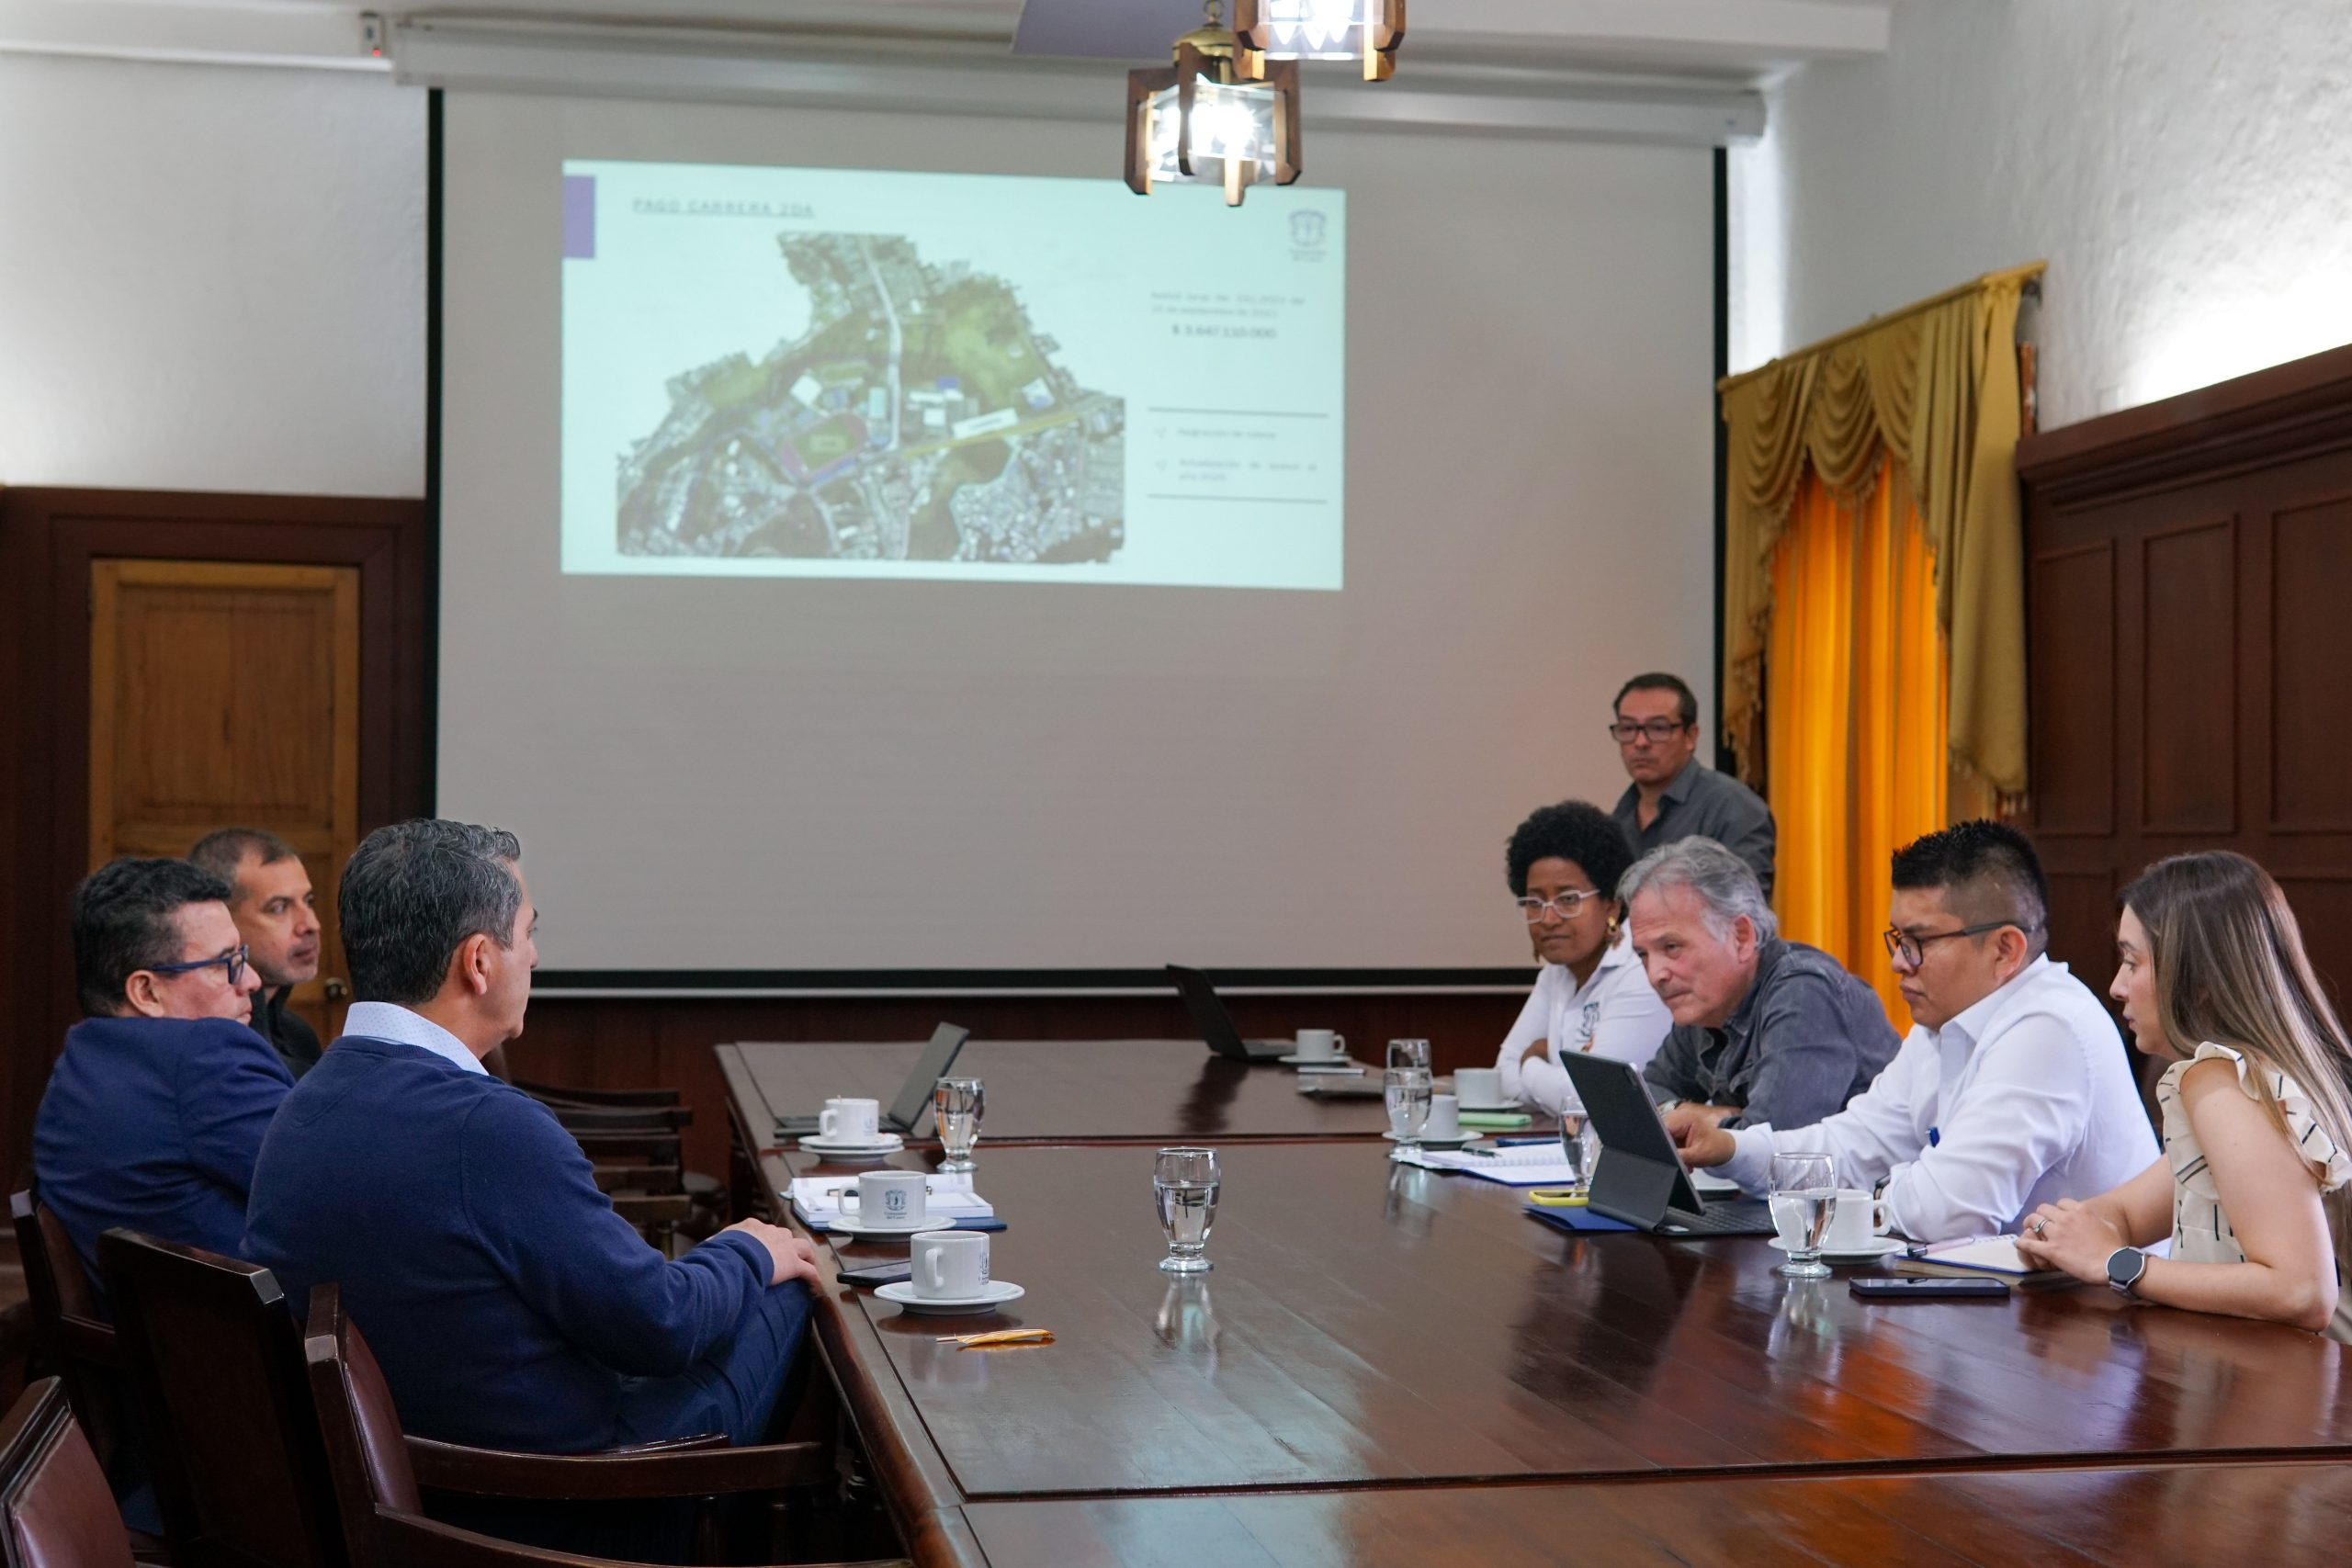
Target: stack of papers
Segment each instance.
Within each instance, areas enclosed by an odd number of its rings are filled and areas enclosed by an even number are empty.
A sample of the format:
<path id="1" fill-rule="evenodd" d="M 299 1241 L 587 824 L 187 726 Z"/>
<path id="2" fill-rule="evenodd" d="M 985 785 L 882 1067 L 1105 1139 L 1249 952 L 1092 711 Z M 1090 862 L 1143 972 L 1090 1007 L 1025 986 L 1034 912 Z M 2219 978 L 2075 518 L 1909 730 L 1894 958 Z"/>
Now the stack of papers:
<path id="1" fill-rule="evenodd" d="M 1575 1177 L 1556 1140 L 1547 1139 L 1541 1144 L 1496 1145 L 1489 1154 L 1474 1154 L 1466 1150 L 1419 1150 L 1410 1156 L 1400 1153 L 1398 1157 L 1428 1168 L 1463 1172 L 1511 1186 L 1569 1185 Z"/>
<path id="2" fill-rule="evenodd" d="M 993 1216 L 992 1205 L 974 1192 L 969 1173 L 933 1173 L 926 1185 L 926 1221 L 945 1228 L 958 1220 Z M 826 1178 L 795 1178 L 785 1191 L 798 1220 L 811 1230 L 828 1230 L 842 1215 L 841 1194 L 857 1190 L 855 1180 L 836 1176 Z"/>

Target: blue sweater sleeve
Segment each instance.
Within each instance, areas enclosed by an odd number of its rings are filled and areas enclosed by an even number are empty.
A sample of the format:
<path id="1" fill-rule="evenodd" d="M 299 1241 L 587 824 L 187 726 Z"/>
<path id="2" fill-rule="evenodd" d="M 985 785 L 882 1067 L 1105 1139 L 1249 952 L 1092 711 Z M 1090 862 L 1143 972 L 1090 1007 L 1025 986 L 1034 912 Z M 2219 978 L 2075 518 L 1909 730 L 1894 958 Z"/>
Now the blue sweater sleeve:
<path id="1" fill-rule="evenodd" d="M 290 1074 L 266 1041 L 248 1028 L 226 1020 L 203 1020 L 192 1048 L 179 1054 L 176 1095 L 186 1141 L 193 1163 L 211 1179 L 236 1192 L 241 1201 L 249 1193 L 262 1141 L 280 1103 L 292 1086 Z"/>
<path id="2" fill-rule="evenodd" d="M 589 1160 L 547 1110 L 513 1090 L 492 1090 L 469 1111 L 459 1139 L 460 1185 L 467 1225 L 518 1294 L 579 1351 L 620 1374 L 675 1376 L 729 1339 L 771 1278 L 771 1263 L 763 1246 L 740 1233 L 722 1234 L 673 1261 L 638 1235 L 594 1184 Z"/>

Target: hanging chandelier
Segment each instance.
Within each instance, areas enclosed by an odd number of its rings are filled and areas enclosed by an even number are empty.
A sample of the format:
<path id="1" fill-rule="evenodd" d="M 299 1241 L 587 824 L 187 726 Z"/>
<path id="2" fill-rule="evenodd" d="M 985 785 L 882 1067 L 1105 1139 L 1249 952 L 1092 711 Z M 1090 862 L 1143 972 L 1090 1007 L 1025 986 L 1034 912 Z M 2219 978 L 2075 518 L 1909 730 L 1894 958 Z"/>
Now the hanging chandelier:
<path id="1" fill-rule="evenodd" d="M 1365 81 L 1384 81 L 1394 73 L 1396 51 L 1405 35 L 1405 0 L 1235 0 L 1235 25 L 1242 74 L 1254 77 L 1263 73 L 1266 61 L 1360 61 Z"/>
<path id="2" fill-rule="evenodd" d="M 1297 66 L 1294 61 L 1267 62 L 1259 79 L 1243 75 L 1236 34 L 1221 23 L 1222 0 L 1207 0 L 1205 24 L 1176 39 L 1170 69 L 1130 71 L 1127 88 L 1126 181 L 1137 194 L 1150 195 L 1159 185 L 1194 183 L 1222 185 L 1227 206 L 1239 206 L 1248 186 L 1259 183 L 1291 184 L 1300 174 L 1300 122 Z"/>

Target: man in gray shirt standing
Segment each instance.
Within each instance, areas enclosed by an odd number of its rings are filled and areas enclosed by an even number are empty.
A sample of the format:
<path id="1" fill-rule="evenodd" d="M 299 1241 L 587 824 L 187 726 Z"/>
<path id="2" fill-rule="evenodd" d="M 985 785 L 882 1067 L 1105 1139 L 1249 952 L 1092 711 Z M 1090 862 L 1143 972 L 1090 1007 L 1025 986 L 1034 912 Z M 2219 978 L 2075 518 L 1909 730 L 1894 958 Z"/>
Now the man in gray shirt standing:
<path id="1" fill-rule="evenodd" d="M 1688 1125 L 1806 1127 L 1840 1111 L 1888 1065 L 1900 1044 L 1876 993 L 1816 948 L 1782 940 L 1755 878 L 1740 859 L 1713 840 L 1695 837 L 1655 850 L 1637 862 L 1620 880 L 1620 897 L 1628 902 L 1631 942 L 1674 1023 L 1643 1076 L 1679 1142 Z"/>
<path id="2" fill-rule="evenodd" d="M 1739 781 L 1701 764 L 1696 758 L 1700 733 L 1697 698 L 1686 682 L 1671 673 L 1651 672 L 1634 676 L 1618 693 L 1611 731 L 1632 782 L 1611 813 L 1626 833 L 1636 855 L 1691 837 L 1712 838 L 1749 865 L 1768 900 L 1773 888 L 1776 828 L 1769 805 Z"/>

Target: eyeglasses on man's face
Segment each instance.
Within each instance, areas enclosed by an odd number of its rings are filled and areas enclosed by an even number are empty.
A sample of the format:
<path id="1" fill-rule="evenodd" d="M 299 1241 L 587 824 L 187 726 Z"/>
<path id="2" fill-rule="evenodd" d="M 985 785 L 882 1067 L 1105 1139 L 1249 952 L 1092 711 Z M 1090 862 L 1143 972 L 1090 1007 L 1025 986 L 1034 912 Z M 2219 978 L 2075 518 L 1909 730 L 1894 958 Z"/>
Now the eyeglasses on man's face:
<path id="1" fill-rule="evenodd" d="M 1620 720 L 1609 726 L 1609 733 L 1622 745 L 1630 745 L 1640 739 L 1645 739 L 1656 745 L 1663 745 L 1691 726 L 1687 726 L 1678 719 L 1655 718 L 1641 722 Z"/>
<path id="2" fill-rule="evenodd" d="M 230 953 L 210 958 L 176 963 L 147 965 L 148 972 L 161 976 L 175 976 L 188 974 L 217 965 L 224 968 L 228 986 L 233 989 L 240 984 L 249 959 L 249 948 L 242 943 Z"/>
<path id="3" fill-rule="evenodd" d="M 1521 897 L 1516 902 L 1527 922 L 1532 924 L 1541 922 L 1548 910 L 1564 921 L 1574 919 L 1587 900 L 1599 898 L 1600 893 L 1589 890 L 1564 891 L 1550 900 L 1534 897 Z"/>
<path id="4" fill-rule="evenodd" d="M 1914 934 L 1892 927 L 1882 933 L 1890 959 L 1910 968 L 1917 968 L 1923 962 L 1924 950 L 1928 944 L 1954 938 L 1980 935 L 2016 923 L 2008 920 L 1996 920 L 1967 926 L 1951 931 Z"/>

